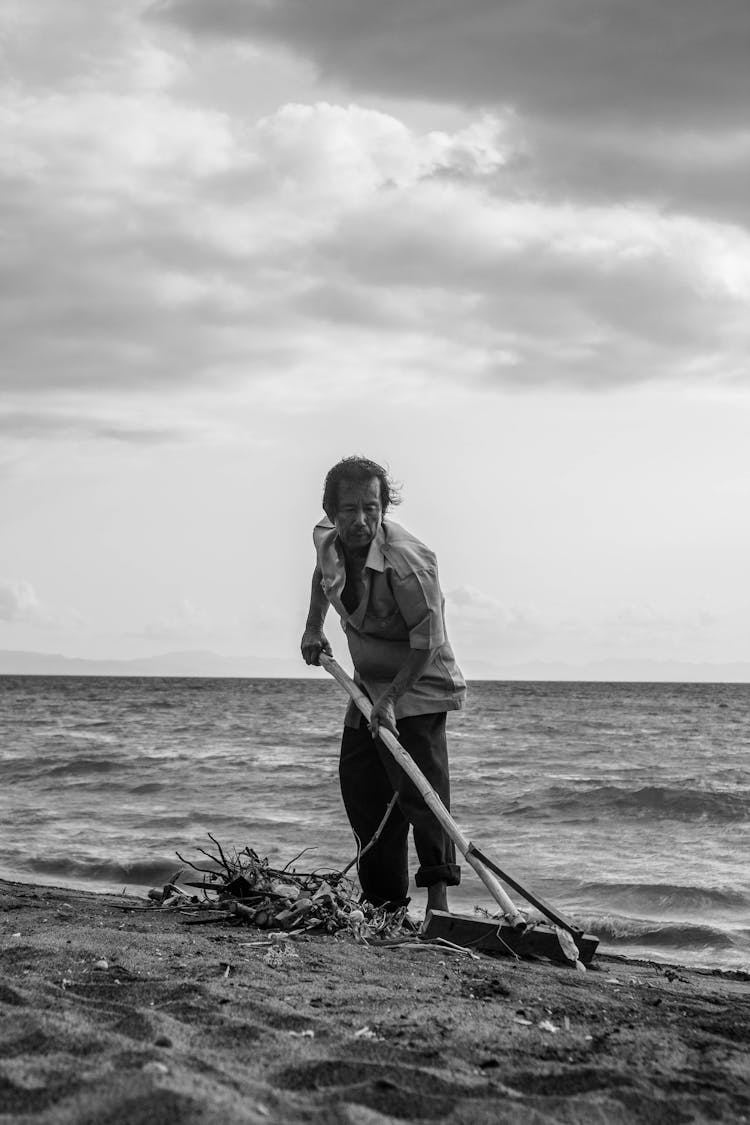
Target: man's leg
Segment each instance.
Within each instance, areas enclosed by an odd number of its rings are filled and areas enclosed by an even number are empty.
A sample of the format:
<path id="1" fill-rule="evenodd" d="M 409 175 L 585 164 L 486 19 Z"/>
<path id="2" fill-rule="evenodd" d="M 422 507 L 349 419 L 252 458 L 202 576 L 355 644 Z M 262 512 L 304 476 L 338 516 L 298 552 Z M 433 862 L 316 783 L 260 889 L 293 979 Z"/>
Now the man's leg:
<path id="1" fill-rule="evenodd" d="M 365 721 L 361 720 L 356 728 L 345 726 L 342 738 L 339 772 L 343 800 L 351 826 L 363 849 L 368 844 L 381 822 L 395 791 Z M 375 905 L 391 902 L 398 903 L 406 900 L 408 892 L 408 835 L 409 823 L 397 803 L 392 810 L 377 842 L 360 860 L 358 871 L 364 897 Z"/>
<path id="2" fill-rule="evenodd" d="M 382 744 L 378 744 L 380 756 L 391 783 L 398 793 L 398 806 L 413 828 L 415 846 L 420 863 L 416 876 L 416 885 L 428 888 L 428 909 L 448 910 L 447 887 L 460 883 L 460 869 L 456 862 L 454 845 L 417 788 Z M 441 712 L 398 719 L 399 740 L 438 795 L 446 808 L 450 810 L 450 786 L 446 734 L 446 713 Z"/>
<path id="3" fill-rule="evenodd" d="M 447 884 L 444 880 L 431 885 L 427 888 L 428 894 L 427 907 L 427 911 L 437 911 L 448 912 Z"/>

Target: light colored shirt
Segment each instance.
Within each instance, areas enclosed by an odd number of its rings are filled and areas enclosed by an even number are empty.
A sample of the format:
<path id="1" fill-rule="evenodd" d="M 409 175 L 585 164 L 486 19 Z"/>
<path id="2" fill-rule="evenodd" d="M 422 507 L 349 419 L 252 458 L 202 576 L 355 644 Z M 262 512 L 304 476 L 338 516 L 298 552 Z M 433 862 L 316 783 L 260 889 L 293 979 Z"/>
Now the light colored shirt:
<path id="1" fill-rule="evenodd" d="M 440 588 L 436 558 L 433 552 L 401 526 L 391 521 L 383 521 L 370 545 L 363 573 L 363 591 L 358 606 L 350 613 L 341 601 L 346 579 L 344 552 L 334 525 L 326 518 L 315 527 L 313 534 L 323 591 L 341 619 L 355 671 L 355 681 L 364 686 L 373 702 L 387 689 L 408 658 L 411 649 L 424 650 L 436 649 L 435 655 L 416 683 L 395 702 L 395 718 L 458 709 L 463 706 L 467 688 L 445 632 L 444 599 Z M 359 712 L 351 705 L 345 721 L 350 725 L 359 721 Z"/>

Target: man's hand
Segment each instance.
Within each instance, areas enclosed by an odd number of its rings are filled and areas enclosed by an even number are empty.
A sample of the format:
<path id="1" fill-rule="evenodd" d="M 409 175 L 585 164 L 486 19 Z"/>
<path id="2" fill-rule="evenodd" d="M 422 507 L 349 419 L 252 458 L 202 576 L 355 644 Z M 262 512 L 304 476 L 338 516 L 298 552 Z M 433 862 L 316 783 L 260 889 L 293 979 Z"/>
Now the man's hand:
<path id="1" fill-rule="evenodd" d="M 318 666 L 321 652 L 325 652 L 328 656 L 333 656 L 331 647 L 322 629 L 314 628 L 307 628 L 303 635 L 301 643 L 301 652 L 306 664 Z"/>
<path id="2" fill-rule="evenodd" d="M 373 738 L 377 737 L 379 733 L 380 727 L 387 729 L 397 737 L 399 733 L 396 726 L 396 722 L 394 706 L 392 699 L 388 695 L 384 695 L 374 704 L 368 725 Z"/>

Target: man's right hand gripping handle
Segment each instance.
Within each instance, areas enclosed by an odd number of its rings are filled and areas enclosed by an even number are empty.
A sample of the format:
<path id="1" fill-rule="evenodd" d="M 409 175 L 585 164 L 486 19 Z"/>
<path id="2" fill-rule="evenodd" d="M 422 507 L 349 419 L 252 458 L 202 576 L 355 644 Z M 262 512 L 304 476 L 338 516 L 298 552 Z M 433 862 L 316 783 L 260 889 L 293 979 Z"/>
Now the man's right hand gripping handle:
<path id="1" fill-rule="evenodd" d="M 319 665 L 319 658 L 322 651 L 331 656 L 333 656 L 331 647 L 321 628 L 306 628 L 301 641 L 301 651 L 303 658 L 308 665 Z"/>

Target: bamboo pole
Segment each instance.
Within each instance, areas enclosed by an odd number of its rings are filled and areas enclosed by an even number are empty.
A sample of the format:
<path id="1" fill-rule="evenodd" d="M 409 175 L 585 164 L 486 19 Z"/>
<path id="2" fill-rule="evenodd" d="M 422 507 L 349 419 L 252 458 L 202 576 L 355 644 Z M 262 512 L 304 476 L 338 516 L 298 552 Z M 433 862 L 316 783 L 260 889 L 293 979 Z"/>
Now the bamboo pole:
<path id="1" fill-rule="evenodd" d="M 391 731 L 381 726 L 378 737 L 417 787 L 425 801 L 467 862 L 473 869 L 502 910 L 511 925 L 526 926 L 526 920 L 492 874 L 471 851 L 471 842 L 466 838 L 437 794 L 416 764 Z M 373 707 L 370 701 L 333 657 L 321 652 L 319 659 L 320 664 L 348 693 L 368 722 Z"/>

